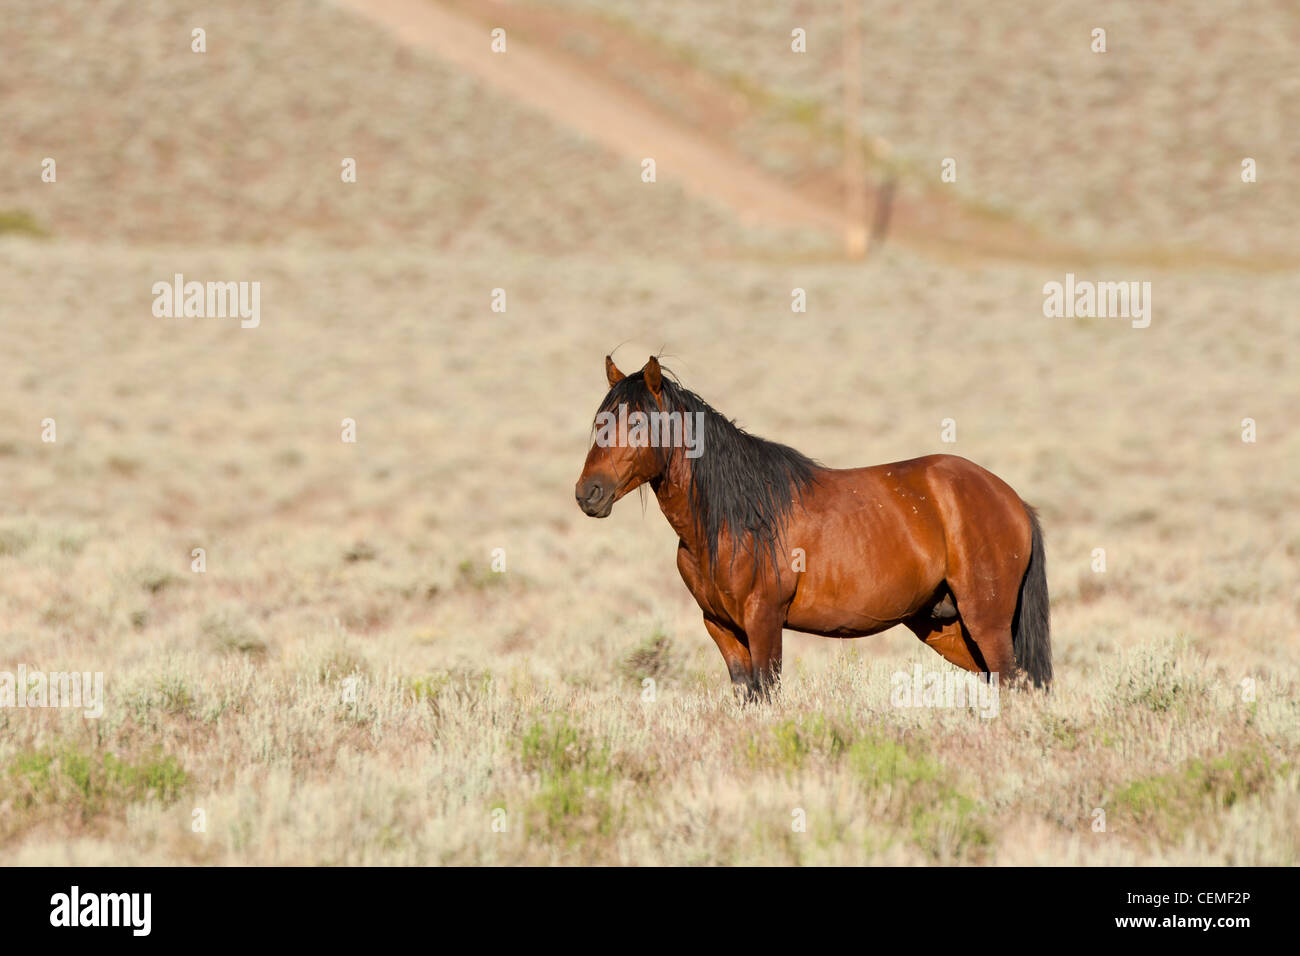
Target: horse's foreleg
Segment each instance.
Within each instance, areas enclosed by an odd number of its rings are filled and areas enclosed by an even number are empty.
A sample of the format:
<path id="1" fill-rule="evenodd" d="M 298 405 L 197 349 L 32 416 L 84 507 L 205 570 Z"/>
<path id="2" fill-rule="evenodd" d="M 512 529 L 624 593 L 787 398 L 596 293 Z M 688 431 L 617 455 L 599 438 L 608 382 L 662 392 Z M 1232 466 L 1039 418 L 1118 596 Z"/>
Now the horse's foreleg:
<path id="1" fill-rule="evenodd" d="M 732 683 L 738 699 L 745 701 L 751 699 L 755 690 L 751 654 L 742 633 L 735 629 L 705 616 L 704 621 L 706 629 L 714 640 L 726 663 Z"/>
<path id="2" fill-rule="evenodd" d="M 768 700 L 780 684 L 782 663 L 783 615 L 773 610 L 763 609 L 751 615 L 745 620 L 745 630 L 748 637 L 750 654 L 752 659 L 754 684 L 758 695 Z"/>

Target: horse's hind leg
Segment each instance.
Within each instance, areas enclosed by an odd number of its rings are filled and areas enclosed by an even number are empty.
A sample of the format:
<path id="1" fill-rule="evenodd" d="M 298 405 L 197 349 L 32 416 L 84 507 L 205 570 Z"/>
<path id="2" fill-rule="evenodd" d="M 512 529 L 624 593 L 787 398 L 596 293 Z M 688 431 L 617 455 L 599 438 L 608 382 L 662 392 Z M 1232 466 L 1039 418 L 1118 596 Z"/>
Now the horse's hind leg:
<path id="1" fill-rule="evenodd" d="M 1017 670 L 1012 639 L 1012 623 L 1018 598 L 1018 587 L 1008 587 L 1001 593 L 985 584 L 983 588 L 963 587 L 962 582 L 953 582 L 953 589 L 959 614 L 959 621 L 964 627 L 966 636 L 974 645 L 982 659 L 980 670 L 989 674 L 998 674 L 1001 683 L 1006 684 L 1014 680 Z"/>
<path id="2" fill-rule="evenodd" d="M 1032 546 L 1032 526 L 1024 505 L 1009 487 L 987 474 L 982 490 L 974 482 L 964 489 L 963 498 L 950 506 L 970 516 L 979 515 L 981 527 L 958 523 L 947 529 L 948 554 L 945 580 L 955 599 L 957 612 L 968 636 L 980 651 L 986 674 L 997 674 L 1002 685 L 1015 683 L 1018 669 L 1013 646 L 1013 623 Z"/>
<path id="3" fill-rule="evenodd" d="M 924 612 L 904 622 L 907 626 L 925 643 L 951 663 L 957 666 L 976 673 L 982 673 L 986 670 L 983 657 L 978 647 L 965 632 L 960 618 L 939 619 L 928 613 Z"/>

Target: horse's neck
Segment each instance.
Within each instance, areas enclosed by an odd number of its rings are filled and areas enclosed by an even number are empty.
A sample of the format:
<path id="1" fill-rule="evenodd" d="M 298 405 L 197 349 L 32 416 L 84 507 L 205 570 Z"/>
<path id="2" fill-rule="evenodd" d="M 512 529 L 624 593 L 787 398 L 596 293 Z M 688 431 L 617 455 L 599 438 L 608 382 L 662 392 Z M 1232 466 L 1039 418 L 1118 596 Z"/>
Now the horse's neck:
<path id="1" fill-rule="evenodd" d="M 699 530 L 696 523 L 693 504 L 691 500 L 689 467 L 679 449 L 675 449 L 665 474 L 653 487 L 662 512 L 674 530 L 692 553 L 699 555 L 703 544 L 699 539 Z"/>

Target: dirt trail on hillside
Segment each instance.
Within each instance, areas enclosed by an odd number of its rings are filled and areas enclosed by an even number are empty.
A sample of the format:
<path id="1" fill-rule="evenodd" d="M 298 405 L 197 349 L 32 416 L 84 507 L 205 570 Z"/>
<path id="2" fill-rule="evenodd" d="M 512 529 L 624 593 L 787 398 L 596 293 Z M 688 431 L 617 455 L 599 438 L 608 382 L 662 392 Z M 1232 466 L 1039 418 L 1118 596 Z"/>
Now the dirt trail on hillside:
<path id="1" fill-rule="evenodd" d="M 645 157 L 655 158 L 658 181 L 678 183 L 686 192 L 728 209 L 742 223 L 783 227 L 812 227 L 840 234 L 847 226 L 839 178 L 792 185 L 766 173 L 726 142 L 722 129 L 737 122 L 747 109 L 725 90 L 663 58 L 661 54 L 594 21 L 583 25 L 597 30 L 622 61 L 648 73 L 703 109 L 693 125 L 668 113 L 605 72 L 564 49 L 565 29 L 573 24 L 571 13 L 478 0 L 471 11 L 427 0 L 335 0 L 339 5 L 391 30 L 400 41 L 462 68 L 504 95 L 530 107 L 636 164 L 628 173 L 632 177 Z M 1158 267 L 1224 267 L 1263 272 L 1285 263 L 1278 257 L 1238 257 L 1196 248 L 1085 249 L 1040 233 L 1017 219 L 987 216 L 948 195 L 923 190 L 920 194 L 894 198 L 888 214 L 888 241 L 901 241 L 921 252 L 955 261 L 996 259 L 1080 267 L 1100 261 L 1121 261 Z M 499 24 L 507 29 L 508 53 L 492 53 L 489 31 Z M 869 207 L 878 202 L 873 188 Z"/>
<path id="2" fill-rule="evenodd" d="M 655 158 L 657 179 L 676 181 L 688 192 L 725 206 L 742 221 L 782 226 L 840 227 L 841 220 L 837 213 L 796 193 L 737 156 L 721 151 L 629 96 L 508 33 L 506 54 L 491 52 L 489 31 L 480 23 L 425 0 L 337 0 L 342 5 L 391 29 L 404 43 L 429 50 L 439 58 L 459 66 L 505 94 L 532 107 L 639 165 L 645 157 Z"/>
<path id="3" fill-rule="evenodd" d="M 655 158 L 658 181 L 674 181 L 687 192 L 724 207 L 740 222 L 781 227 L 814 227 L 841 235 L 847 225 L 839 186 L 823 182 L 815 189 L 799 189 L 767 174 L 725 142 L 670 115 L 597 70 L 590 69 L 560 49 L 555 13 L 514 8 L 485 0 L 475 15 L 428 0 L 335 0 L 343 6 L 391 30 L 400 41 L 464 69 L 504 95 L 529 106 L 637 164 L 647 157 Z M 942 257 L 1024 260 L 1087 259 L 1086 253 L 1043 239 L 1015 221 L 992 221 L 969 215 L 956 201 L 928 195 L 919 199 L 894 199 L 889 215 L 889 238 Z M 666 84 L 681 81 L 626 37 L 624 54 L 645 56 L 643 62 Z M 507 53 L 492 53 L 489 32 L 497 23 L 507 27 Z"/>

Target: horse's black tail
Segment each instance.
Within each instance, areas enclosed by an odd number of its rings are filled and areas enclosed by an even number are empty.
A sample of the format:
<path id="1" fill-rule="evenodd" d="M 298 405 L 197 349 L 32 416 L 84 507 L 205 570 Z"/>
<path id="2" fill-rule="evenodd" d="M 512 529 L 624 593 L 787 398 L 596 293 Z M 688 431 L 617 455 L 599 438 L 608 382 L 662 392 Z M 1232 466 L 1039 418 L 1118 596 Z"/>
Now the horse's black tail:
<path id="1" fill-rule="evenodd" d="M 1022 581 L 1018 604 L 1012 627 L 1014 653 L 1019 666 L 1036 687 L 1048 687 L 1052 679 L 1052 667 L 1050 633 L 1050 614 L 1042 530 L 1035 510 L 1025 503 L 1025 509 L 1031 523 L 1032 535 L 1030 559 Z"/>

